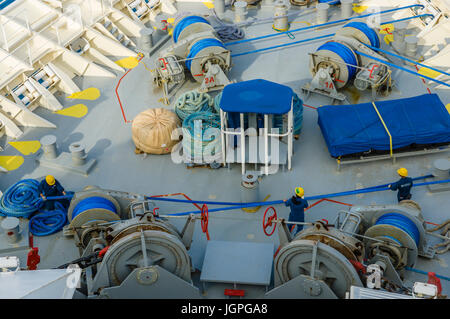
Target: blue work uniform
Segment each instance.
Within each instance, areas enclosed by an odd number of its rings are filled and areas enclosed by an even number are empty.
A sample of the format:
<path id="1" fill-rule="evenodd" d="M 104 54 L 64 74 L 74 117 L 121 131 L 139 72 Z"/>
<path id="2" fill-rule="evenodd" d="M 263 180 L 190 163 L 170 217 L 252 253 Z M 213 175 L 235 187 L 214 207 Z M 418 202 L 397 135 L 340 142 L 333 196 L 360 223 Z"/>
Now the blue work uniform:
<path id="1" fill-rule="evenodd" d="M 308 202 L 304 199 L 300 197 L 294 196 L 285 202 L 285 206 L 289 206 L 291 210 L 288 221 L 295 222 L 304 222 L 304 209 L 308 207 Z M 296 234 L 303 229 L 303 225 L 297 225 L 297 228 L 295 234 Z"/>
<path id="2" fill-rule="evenodd" d="M 63 196 L 64 189 L 58 181 L 56 179 L 54 185 L 49 185 L 46 181 L 45 179 L 40 182 L 38 189 L 40 194 L 42 194 L 46 197 L 61 196 Z M 54 201 L 50 200 L 44 202 L 44 207 L 42 207 L 46 210 L 52 210 L 55 208 L 54 203 Z"/>
<path id="3" fill-rule="evenodd" d="M 408 177 L 403 177 L 398 181 L 390 185 L 390 189 L 394 191 L 398 190 L 397 196 L 399 202 L 403 200 L 410 199 L 411 199 L 411 194 L 410 192 L 413 185 L 413 181 L 412 178 Z"/>

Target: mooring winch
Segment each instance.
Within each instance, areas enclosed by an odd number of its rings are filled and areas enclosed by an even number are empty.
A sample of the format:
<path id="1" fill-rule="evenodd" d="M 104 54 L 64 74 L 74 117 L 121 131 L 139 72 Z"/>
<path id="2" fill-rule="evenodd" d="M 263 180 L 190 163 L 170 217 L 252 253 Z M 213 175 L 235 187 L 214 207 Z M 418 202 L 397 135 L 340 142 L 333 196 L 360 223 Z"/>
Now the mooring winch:
<path id="1" fill-rule="evenodd" d="M 415 264 L 419 255 L 428 258 L 433 258 L 434 254 L 433 249 L 427 244 L 425 236 L 426 232 L 421 210 L 418 204 L 410 200 L 405 200 L 396 205 L 353 206 L 349 211 L 340 211 L 332 225 L 327 222 L 303 223 L 311 226 L 301 231 L 293 239 L 286 224 L 292 223 L 277 218 L 276 214 L 264 216 L 263 224 L 266 234 L 270 236 L 277 225 L 280 243 L 280 247 L 274 259 L 274 288 L 265 295 L 270 298 L 344 298 L 351 286 L 375 288 L 382 288 L 392 291 L 401 291 L 404 287 L 402 279 L 402 270 Z M 273 227 L 272 232 L 267 229 Z"/>
<path id="2" fill-rule="evenodd" d="M 198 289 L 192 285 L 191 276 L 191 260 L 187 252 L 191 243 L 196 219 L 194 215 L 188 217 L 181 233 L 164 218 L 160 217 L 153 203 L 142 196 L 120 192 L 104 190 L 94 187 L 75 194 L 69 208 L 68 216 L 70 223 L 64 231 L 65 235 L 73 235 L 81 252 L 80 260 L 92 256 L 97 258 L 94 262 L 88 263 L 84 275 L 85 284 L 84 291 L 88 296 L 95 297 L 118 298 L 140 298 L 144 296 L 150 298 L 198 298 Z"/>
<path id="3" fill-rule="evenodd" d="M 358 51 L 382 60 L 387 61 L 385 57 L 374 51 L 365 45 L 380 48 L 380 40 L 376 31 L 363 22 L 350 22 L 337 31 L 331 40 L 321 45 L 315 53 L 311 53 L 310 70 L 313 77 L 311 83 L 306 84 L 302 89 L 307 92 L 318 93 L 342 101 L 346 99 L 346 95 L 337 91 L 352 83 L 360 92 L 371 88 L 373 98 L 378 94 L 389 94 L 392 88 L 391 71 L 389 67 L 358 53 Z"/>
<path id="4" fill-rule="evenodd" d="M 169 91 L 175 87 L 181 85 L 185 81 L 184 72 L 185 68 L 189 71 L 194 79 L 201 84 L 199 91 L 204 92 L 221 89 L 230 82 L 224 73 L 231 68 L 231 58 L 230 51 L 226 49 L 221 40 L 217 37 L 213 27 L 205 18 L 185 12 L 178 15 L 175 19 L 173 33 L 173 44 L 166 49 L 162 50 L 156 62 L 157 67 L 154 82 L 157 86 L 163 86 L 164 90 L 164 99 L 168 103 L 169 95 Z"/>

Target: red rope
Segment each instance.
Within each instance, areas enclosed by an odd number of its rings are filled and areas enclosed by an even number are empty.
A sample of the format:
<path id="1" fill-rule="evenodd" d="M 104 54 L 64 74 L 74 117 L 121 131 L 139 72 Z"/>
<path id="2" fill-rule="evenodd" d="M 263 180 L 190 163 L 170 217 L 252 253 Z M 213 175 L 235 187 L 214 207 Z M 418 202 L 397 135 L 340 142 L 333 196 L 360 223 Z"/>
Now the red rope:
<path id="1" fill-rule="evenodd" d="M 125 123 L 129 123 L 132 121 L 128 121 L 126 118 L 125 112 L 124 111 L 123 106 L 118 93 L 118 89 L 120 85 L 122 80 L 132 69 L 128 69 L 126 73 L 120 78 L 116 87 L 115 90 L 116 95 L 119 103 L 124 120 Z M 142 57 L 137 61 L 139 62 L 143 59 L 144 55 L 140 53 L 140 54 L 137 55 Z"/>

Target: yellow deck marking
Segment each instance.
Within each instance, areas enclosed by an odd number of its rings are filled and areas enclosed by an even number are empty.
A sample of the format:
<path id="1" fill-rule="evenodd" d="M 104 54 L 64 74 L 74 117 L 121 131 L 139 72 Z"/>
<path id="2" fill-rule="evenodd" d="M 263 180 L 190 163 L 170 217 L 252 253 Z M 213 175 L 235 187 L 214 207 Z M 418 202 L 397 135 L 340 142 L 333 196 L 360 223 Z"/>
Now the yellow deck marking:
<path id="1" fill-rule="evenodd" d="M 175 20 L 175 18 L 168 18 L 167 21 L 169 24 L 173 24 Z"/>
<path id="2" fill-rule="evenodd" d="M 28 155 L 32 154 L 36 152 L 40 149 L 41 145 L 39 141 L 19 141 L 15 142 L 9 142 L 9 144 L 15 148 L 17 150 L 24 155 Z"/>
<path id="3" fill-rule="evenodd" d="M 391 44 L 389 43 L 394 42 L 394 36 L 391 34 L 387 34 L 384 38 L 384 40 L 386 44 Z"/>
<path id="4" fill-rule="evenodd" d="M 433 78 L 435 78 L 441 74 L 442 73 L 433 70 L 426 67 L 421 67 L 418 72 L 420 74 Z"/>
<path id="5" fill-rule="evenodd" d="M 395 29 L 394 25 L 392 24 L 385 24 L 380 26 L 380 34 L 391 34 Z"/>
<path id="6" fill-rule="evenodd" d="M 95 100 L 100 97 L 100 92 L 97 88 L 91 87 L 79 92 L 74 93 L 66 98 L 69 98 L 74 99 L 91 100 Z"/>
<path id="7" fill-rule="evenodd" d="M 128 58 L 124 58 L 117 61 L 115 61 L 115 63 L 124 68 L 131 69 L 137 66 L 138 64 L 139 63 L 137 58 L 135 57 L 126 57 Z"/>
<path id="8" fill-rule="evenodd" d="M 203 4 L 209 9 L 210 9 L 214 8 L 214 4 L 212 2 L 208 1 L 203 1 Z"/>
<path id="9" fill-rule="evenodd" d="M 82 118 L 83 117 L 88 113 L 88 109 L 86 105 L 82 104 L 77 104 L 72 106 L 71 106 L 55 112 L 57 114 L 78 118 Z"/>
<path id="10" fill-rule="evenodd" d="M 450 115 L 450 103 L 446 105 L 446 108 Z"/>
<path id="11" fill-rule="evenodd" d="M 173 33 L 173 29 L 175 28 L 170 28 L 168 29 L 168 33 L 171 37 Z"/>
<path id="12" fill-rule="evenodd" d="M 7 170 L 10 171 L 14 170 L 18 168 L 23 164 L 24 160 L 25 159 L 21 156 L 0 156 L 0 166 L 1 166 Z"/>
<path id="13" fill-rule="evenodd" d="M 356 5 L 353 7 L 353 11 L 357 13 L 361 13 L 368 9 L 368 6 L 362 6 Z"/>

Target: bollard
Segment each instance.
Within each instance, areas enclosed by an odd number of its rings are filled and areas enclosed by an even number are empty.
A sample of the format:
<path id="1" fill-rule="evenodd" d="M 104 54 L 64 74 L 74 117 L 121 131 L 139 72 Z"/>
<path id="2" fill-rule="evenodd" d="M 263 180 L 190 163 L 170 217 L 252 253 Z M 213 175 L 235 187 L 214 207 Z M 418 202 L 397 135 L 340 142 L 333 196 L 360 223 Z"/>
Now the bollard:
<path id="1" fill-rule="evenodd" d="M 214 5 L 214 9 L 219 18 L 223 18 L 223 17 L 225 10 L 225 0 L 215 0 L 213 1 Z"/>
<path id="2" fill-rule="evenodd" d="M 237 23 L 244 21 L 245 21 L 247 12 L 247 10 L 246 12 L 247 2 L 243 1 L 236 1 L 234 4 L 235 11 L 235 15 L 234 22 Z"/>
<path id="3" fill-rule="evenodd" d="M 285 2 L 279 2 L 275 4 L 274 17 L 274 21 L 273 28 L 276 30 L 285 31 L 289 29 L 288 19 L 287 15 L 286 17 L 288 11 L 287 6 L 283 3 Z M 278 17 L 283 17 L 281 18 L 276 18 Z"/>
<path id="4" fill-rule="evenodd" d="M 328 10 L 330 6 L 328 4 L 324 3 L 320 3 L 316 5 L 317 13 L 316 20 L 317 24 L 319 24 L 326 23 L 328 20 Z"/>
<path id="5" fill-rule="evenodd" d="M 344 19 L 351 17 L 353 14 L 353 0 L 341 0 L 341 17 Z"/>
<path id="6" fill-rule="evenodd" d="M 72 161 L 74 165 L 79 166 L 84 165 L 86 162 L 87 154 L 85 153 L 85 149 L 84 145 L 78 142 L 74 142 L 76 143 L 72 143 L 69 147 L 69 149 L 72 155 Z"/>
<path id="7" fill-rule="evenodd" d="M 46 135 L 41 138 L 40 143 L 42 147 L 44 153 L 44 157 L 48 159 L 54 159 L 59 156 L 58 155 L 58 151 L 56 143 L 56 136 L 52 135 Z"/>
<path id="8" fill-rule="evenodd" d="M 18 218 L 14 217 L 7 217 L 2 221 L 1 226 L 3 230 L 4 230 L 7 237 L 8 242 L 12 244 L 17 243 L 21 238 L 20 229 L 19 224 L 20 226 L 20 222 Z"/>
<path id="9" fill-rule="evenodd" d="M 144 27 L 140 29 L 140 36 L 138 39 L 138 47 L 141 51 L 145 53 L 149 53 L 153 46 L 153 29 Z"/>
<path id="10" fill-rule="evenodd" d="M 241 189 L 241 201 L 242 203 L 253 202 L 259 202 L 260 200 L 259 188 L 258 175 L 256 172 L 247 172 L 246 174 L 242 175 L 241 184 L 242 188 Z M 252 210 L 257 208 L 251 208 L 248 210 Z"/>
<path id="11" fill-rule="evenodd" d="M 438 159 L 434 161 L 433 166 L 434 166 L 433 173 L 436 179 L 443 179 L 441 180 L 449 179 L 450 175 L 450 160 L 443 158 L 442 159 Z"/>

